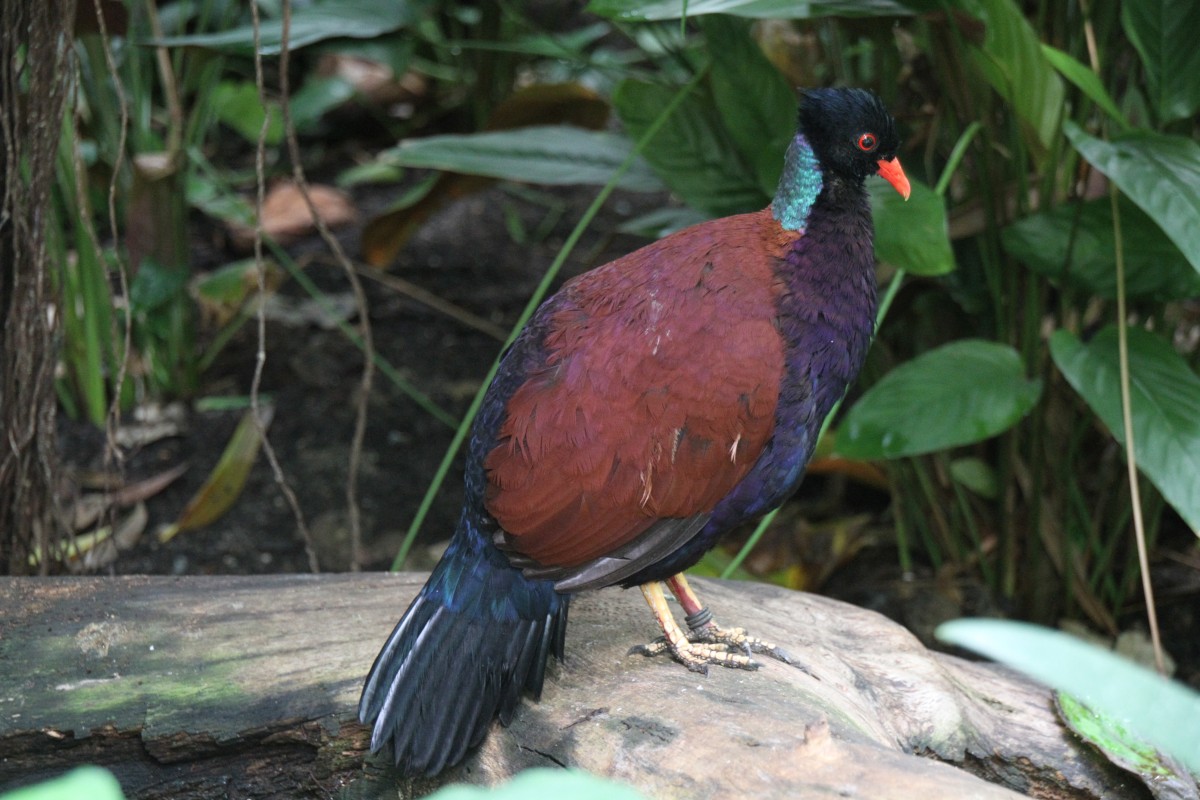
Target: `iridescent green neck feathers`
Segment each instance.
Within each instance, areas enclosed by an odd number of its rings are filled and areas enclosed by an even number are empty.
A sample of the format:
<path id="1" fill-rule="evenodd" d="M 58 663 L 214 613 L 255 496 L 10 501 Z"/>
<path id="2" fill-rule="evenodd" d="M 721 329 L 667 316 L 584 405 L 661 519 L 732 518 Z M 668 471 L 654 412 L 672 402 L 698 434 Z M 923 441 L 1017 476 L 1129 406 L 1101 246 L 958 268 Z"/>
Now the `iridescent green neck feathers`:
<path id="1" fill-rule="evenodd" d="M 776 194 L 771 204 L 772 216 L 787 230 L 802 231 L 806 228 L 809 215 L 823 186 L 821 168 L 811 147 L 803 135 L 796 135 L 786 153 L 784 166 Z"/>

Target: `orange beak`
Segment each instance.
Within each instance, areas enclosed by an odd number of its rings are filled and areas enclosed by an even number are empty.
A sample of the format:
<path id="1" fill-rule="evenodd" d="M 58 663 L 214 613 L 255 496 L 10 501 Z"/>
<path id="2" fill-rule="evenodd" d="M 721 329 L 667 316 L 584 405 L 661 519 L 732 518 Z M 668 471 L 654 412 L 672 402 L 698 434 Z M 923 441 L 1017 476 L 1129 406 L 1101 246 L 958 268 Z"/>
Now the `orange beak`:
<path id="1" fill-rule="evenodd" d="M 878 160 L 879 175 L 889 182 L 906 201 L 910 198 L 911 190 L 910 184 L 902 168 L 898 156 L 888 160 Z"/>

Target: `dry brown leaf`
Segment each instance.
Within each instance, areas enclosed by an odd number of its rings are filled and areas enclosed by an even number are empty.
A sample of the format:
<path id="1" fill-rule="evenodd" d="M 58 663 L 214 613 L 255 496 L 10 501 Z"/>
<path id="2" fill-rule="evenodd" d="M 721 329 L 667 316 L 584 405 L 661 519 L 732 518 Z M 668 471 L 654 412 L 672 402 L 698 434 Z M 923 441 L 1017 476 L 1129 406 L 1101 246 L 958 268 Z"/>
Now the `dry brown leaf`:
<path id="1" fill-rule="evenodd" d="M 271 187 L 264 200 L 262 215 L 263 234 L 285 245 L 315 230 L 315 223 L 302 193 L 298 186 L 292 181 L 282 181 Z M 357 216 L 357 211 L 348 195 L 337 189 L 323 184 L 309 184 L 308 192 L 318 216 L 330 229 L 353 223 Z M 231 232 L 234 244 L 239 248 L 248 249 L 253 246 L 254 229 L 248 226 L 231 224 Z"/>

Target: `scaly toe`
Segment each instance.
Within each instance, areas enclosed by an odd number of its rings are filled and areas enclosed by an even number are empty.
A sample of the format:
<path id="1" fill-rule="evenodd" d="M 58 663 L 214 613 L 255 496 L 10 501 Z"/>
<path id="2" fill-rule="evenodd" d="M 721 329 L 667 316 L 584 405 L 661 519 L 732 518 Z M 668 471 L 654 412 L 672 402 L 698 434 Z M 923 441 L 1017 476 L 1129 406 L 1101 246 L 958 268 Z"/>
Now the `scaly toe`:
<path id="1" fill-rule="evenodd" d="M 647 644 L 634 646 L 628 651 L 628 655 L 638 654 L 648 657 L 655 657 L 666 652 L 691 671 L 707 675 L 709 664 L 730 668 L 753 670 L 759 669 L 759 665 L 750 658 L 748 653 L 735 652 L 728 642 L 701 642 L 683 641 L 675 646 L 662 636 Z"/>
<path id="2" fill-rule="evenodd" d="M 742 628 L 723 629 L 714 622 L 689 630 L 688 639 L 693 642 L 703 642 L 715 645 L 722 644 L 731 649 L 735 648 L 744 652 L 747 657 L 753 653 L 761 654 L 798 668 L 811 675 L 811 672 L 782 648 L 770 642 L 751 636 Z"/>

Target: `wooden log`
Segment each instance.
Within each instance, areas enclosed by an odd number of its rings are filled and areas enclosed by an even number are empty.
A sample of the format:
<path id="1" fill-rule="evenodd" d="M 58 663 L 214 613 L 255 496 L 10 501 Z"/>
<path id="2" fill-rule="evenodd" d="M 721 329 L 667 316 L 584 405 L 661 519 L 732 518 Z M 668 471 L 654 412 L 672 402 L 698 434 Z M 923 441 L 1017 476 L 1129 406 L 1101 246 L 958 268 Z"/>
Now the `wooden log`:
<path id="1" fill-rule="evenodd" d="M 0 589 L 0 790 L 25 785 L 85 762 L 113 769 L 129 798 L 324 797 L 347 788 L 350 796 L 418 796 L 449 780 L 492 785 L 531 765 L 570 765 L 628 782 L 649 797 L 1005 798 L 1016 792 L 1056 798 L 1142 798 L 1145 789 L 1067 734 L 1056 719 L 1048 692 L 1000 668 L 927 651 L 912 635 L 882 616 L 832 600 L 756 584 L 696 580 L 696 588 L 723 623 L 742 625 L 800 657 L 808 672 L 768 659 L 757 672 L 713 668 L 704 678 L 668 660 L 626 655 L 628 648 L 655 635 L 654 625 L 638 593 L 610 590 L 581 596 L 573 602 L 565 663 L 552 667 L 541 702 L 527 701 L 509 729 L 496 725 L 482 748 L 461 766 L 434 780 L 405 781 L 390 771 L 386 756 L 367 756 L 368 731 L 353 718 L 361 681 L 379 647 L 425 575 L 359 575 L 1 579 Z"/>

